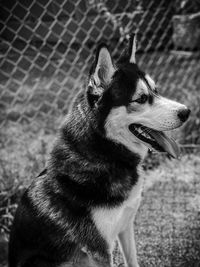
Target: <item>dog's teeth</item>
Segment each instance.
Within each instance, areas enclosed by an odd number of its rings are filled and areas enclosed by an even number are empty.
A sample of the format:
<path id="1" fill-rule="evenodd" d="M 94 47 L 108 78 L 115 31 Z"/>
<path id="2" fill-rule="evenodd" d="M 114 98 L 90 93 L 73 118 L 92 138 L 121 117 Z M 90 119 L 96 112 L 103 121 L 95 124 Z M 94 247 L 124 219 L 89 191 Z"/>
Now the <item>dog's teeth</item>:
<path id="1" fill-rule="evenodd" d="M 150 138 L 149 134 L 148 133 L 144 133 L 144 135 L 146 138 Z"/>

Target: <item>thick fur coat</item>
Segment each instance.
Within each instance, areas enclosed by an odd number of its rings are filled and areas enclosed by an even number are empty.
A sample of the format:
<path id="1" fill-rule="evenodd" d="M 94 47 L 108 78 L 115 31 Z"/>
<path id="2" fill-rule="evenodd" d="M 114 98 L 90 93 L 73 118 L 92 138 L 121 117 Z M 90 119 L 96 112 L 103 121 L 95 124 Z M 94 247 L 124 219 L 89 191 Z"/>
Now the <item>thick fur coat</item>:
<path id="1" fill-rule="evenodd" d="M 95 61 L 91 69 L 86 88 L 82 89 L 75 98 L 68 114 L 60 130 L 49 159 L 46 169 L 37 177 L 33 180 L 23 195 L 15 216 L 10 238 L 9 251 L 9 267 L 47 267 L 70 266 L 80 251 L 85 251 L 98 266 L 112 266 L 112 259 L 111 254 L 115 240 L 119 238 L 125 257 L 125 261 L 129 267 L 138 267 L 133 230 L 133 222 L 140 200 L 143 183 L 143 178 L 140 174 L 139 165 L 149 148 L 130 132 L 126 123 L 126 117 L 130 121 L 133 115 L 142 113 L 141 103 L 145 100 L 138 94 L 138 90 L 148 93 L 148 100 L 145 105 L 151 107 L 159 101 L 154 82 L 142 71 L 138 67 L 135 62 L 135 41 L 131 37 L 129 45 L 118 61 L 114 66 L 109 52 L 105 45 L 100 46 L 97 52 Z M 186 107 L 174 101 L 174 113 L 176 118 L 179 111 Z M 181 126 L 177 117 L 174 121 L 176 127 Z"/>

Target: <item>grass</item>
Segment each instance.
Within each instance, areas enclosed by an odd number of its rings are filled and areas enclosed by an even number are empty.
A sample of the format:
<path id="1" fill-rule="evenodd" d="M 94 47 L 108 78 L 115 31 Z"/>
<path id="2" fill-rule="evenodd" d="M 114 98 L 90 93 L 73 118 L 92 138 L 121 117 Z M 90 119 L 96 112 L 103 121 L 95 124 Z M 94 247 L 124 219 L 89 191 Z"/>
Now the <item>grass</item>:
<path id="1" fill-rule="evenodd" d="M 184 155 L 181 160 L 164 160 L 157 169 L 146 172 L 145 177 L 146 180 L 144 194 L 144 198 L 136 220 L 137 237 L 138 245 L 138 250 L 141 266 L 177 266 L 186 267 L 198 266 L 197 263 L 200 263 L 200 219 L 199 215 L 200 205 L 200 183 L 199 179 L 200 173 L 200 159 L 199 155 Z"/>

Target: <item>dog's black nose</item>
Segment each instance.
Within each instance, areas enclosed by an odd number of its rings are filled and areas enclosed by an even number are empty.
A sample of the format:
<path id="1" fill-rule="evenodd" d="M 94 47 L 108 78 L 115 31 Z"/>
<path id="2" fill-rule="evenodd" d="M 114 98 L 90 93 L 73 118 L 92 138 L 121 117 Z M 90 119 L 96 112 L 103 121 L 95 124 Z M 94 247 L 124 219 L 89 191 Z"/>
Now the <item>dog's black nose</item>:
<path id="1" fill-rule="evenodd" d="M 183 122 L 185 122 L 188 118 L 189 116 L 191 111 L 189 110 L 191 109 L 183 109 L 179 111 L 178 114 L 179 119 Z"/>

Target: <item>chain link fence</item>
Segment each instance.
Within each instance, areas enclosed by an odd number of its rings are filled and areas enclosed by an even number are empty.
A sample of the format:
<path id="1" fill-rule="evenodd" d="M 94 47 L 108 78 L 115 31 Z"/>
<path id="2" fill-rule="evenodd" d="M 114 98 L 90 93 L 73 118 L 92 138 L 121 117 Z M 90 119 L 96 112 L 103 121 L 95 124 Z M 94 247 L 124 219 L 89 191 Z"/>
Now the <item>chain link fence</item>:
<path id="1" fill-rule="evenodd" d="M 30 180 L 38 174 L 45 165 L 47 158 L 49 146 L 52 142 L 61 119 L 66 112 L 73 97 L 83 84 L 93 59 L 94 52 L 98 43 L 105 42 L 109 46 L 114 58 L 118 57 L 126 43 L 130 33 L 136 32 L 138 40 L 138 49 L 136 57 L 138 64 L 156 80 L 161 93 L 185 103 L 191 108 L 192 113 L 187 123 L 178 134 L 178 141 L 190 149 L 196 149 L 200 143 L 200 96 L 199 92 L 200 82 L 200 5 L 198 0 L 122 0 L 0 0 L 0 147 L 1 151 L 0 160 L 0 233 L 8 234 L 11 226 L 14 212 L 23 189 Z M 149 192 L 143 206 L 147 205 L 143 215 L 149 212 L 149 216 L 155 215 L 151 222 L 146 222 L 149 231 L 158 245 L 158 255 L 154 258 L 155 264 L 147 266 L 156 266 L 158 258 L 162 260 L 159 267 L 166 261 L 165 254 L 160 256 L 159 247 L 162 242 L 163 250 L 168 252 L 168 260 L 184 257 L 188 248 L 184 243 L 188 234 L 198 226 L 191 226 L 191 231 L 185 231 L 191 220 L 199 224 L 199 219 L 186 219 L 187 215 L 196 216 L 188 203 L 196 203 L 192 196 L 198 197 L 199 188 L 198 173 L 195 169 L 199 162 L 198 156 L 194 161 L 186 157 L 185 161 L 179 164 L 180 176 L 186 179 L 185 168 L 191 160 L 188 171 L 193 182 L 181 183 L 172 176 L 168 177 L 172 182 L 167 183 L 164 175 L 164 182 L 153 187 Z M 174 236 L 165 236 L 160 239 L 157 235 L 161 233 L 159 223 L 153 228 L 155 220 L 162 217 L 162 210 L 170 216 L 163 219 L 162 224 L 175 227 L 171 222 L 170 204 L 177 209 L 177 215 L 181 210 L 184 220 L 183 229 L 179 227 L 172 231 L 177 237 L 180 229 L 184 241 L 180 251 L 180 244 L 171 252 L 171 239 L 176 240 Z M 193 241 L 199 252 L 199 235 L 195 233 L 187 242 Z M 151 250 L 147 253 L 143 262 L 153 260 Z M 153 201 L 162 198 L 163 207 L 155 208 L 160 202 L 154 205 Z M 166 174 L 170 173 L 170 169 L 175 169 L 175 164 L 168 167 Z M 145 251 L 143 241 L 139 245 L 140 251 Z M 194 266 L 176 264 L 165 266 Z M 199 254 L 191 258 L 200 259 Z M 145 240 L 148 244 L 148 232 Z M 150 213 L 153 206 L 154 213 Z M 172 255 L 177 251 L 177 255 Z"/>
<path id="2" fill-rule="evenodd" d="M 0 126 L 5 125 L 8 121 L 16 123 L 30 123 L 56 116 L 58 118 L 67 112 L 70 101 L 81 85 L 88 72 L 97 43 L 105 42 L 109 45 L 114 57 L 120 54 L 130 32 L 137 32 L 138 38 L 138 64 L 153 76 L 159 83 L 162 91 L 172 94 L 180 87 L 185 98 L 191 90 L 196 90 L 200 83 L 199 68 L 199 51 L 200 43 L 198 6 L 194 18 L 190 14 L 190 19 L 185 20 L 176 15 L 177 10 L 176 1 L 155 0 L 127 0 L 121 1 L 99 0 L 2 0 L 0 5 Z M 193 6 L 182 6 L 186 14 Z M 185 1 L 177 1 L 179 4 Z"/>

